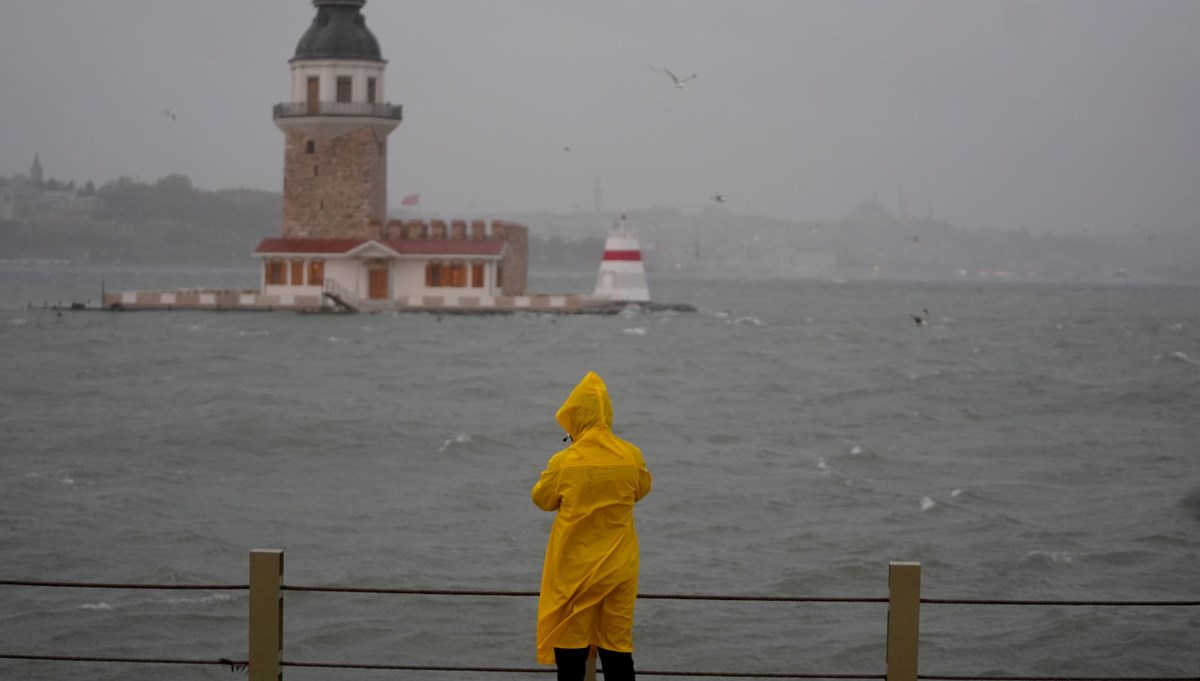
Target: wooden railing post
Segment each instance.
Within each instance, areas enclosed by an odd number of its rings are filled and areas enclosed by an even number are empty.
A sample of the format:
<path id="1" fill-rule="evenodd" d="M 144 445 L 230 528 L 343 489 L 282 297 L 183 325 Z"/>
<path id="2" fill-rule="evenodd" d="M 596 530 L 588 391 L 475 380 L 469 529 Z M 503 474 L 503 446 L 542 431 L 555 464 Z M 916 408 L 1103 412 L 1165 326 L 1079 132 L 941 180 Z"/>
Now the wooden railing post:
<path id="1" fill-rule="evenodd" d="M 281 590 L 283 571 L 283 550 L 251 550 L 250 561 L 249 604 L 249 681 L 282 681 L 281 663 L 283 638 L 283 604 Z"/>
<path id="2" fill-rule="evenodd" d="M 889 599 L 886 652 L 886 681 L 916 681 L 918 672 L 920 587 L 920 563 L 892 562 L 889 566 Z"/>

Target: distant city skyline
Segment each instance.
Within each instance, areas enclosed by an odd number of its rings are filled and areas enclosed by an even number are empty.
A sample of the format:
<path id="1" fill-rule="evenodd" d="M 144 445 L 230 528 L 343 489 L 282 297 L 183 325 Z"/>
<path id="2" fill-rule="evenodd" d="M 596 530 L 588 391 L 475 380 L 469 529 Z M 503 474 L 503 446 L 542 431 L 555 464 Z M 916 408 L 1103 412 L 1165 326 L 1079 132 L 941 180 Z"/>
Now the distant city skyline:
<path id="1" fill-rule="evenodd" d="M 455 3 L 398 3 L 369 0 L 363 11 L 388 63 L 385 99 L 404 106 L 405 120 L 389 140 L 389 204 L 418 192 L 424 209 L 448 214 L 670 208 L 699 212 L 721 194 L 731 210 L 795 220 L 836 219 L 872 195 L 897 215 L 935 216 L 965 228 L 1027 229 L 1035 233 L 1181 230 L 1200 221 L 1200 133 L 1200 40 L 1200 3 L 1183 0 L 1068 0 L 1051 4 L 1020 0 L 862 2 L 773 0 L 691 0 L 685 4 L 623 0 L 582 6 L 538 0 L 465 0 Z M 26 174 L 36 153 L 48 177 L 101 184 L 125 174 L 144 183 L 174 173 L 188 176 L 198 188 L 282 190 L 283 136 L 271 122 L 271 106 L 290 99 L 288 61 L 313 14 L 309 0 L 106 1 L 42 0 L 5 6 L 0 31 L 0 175 Z M 653 68 L 698 76 L 681 89 Z"/>

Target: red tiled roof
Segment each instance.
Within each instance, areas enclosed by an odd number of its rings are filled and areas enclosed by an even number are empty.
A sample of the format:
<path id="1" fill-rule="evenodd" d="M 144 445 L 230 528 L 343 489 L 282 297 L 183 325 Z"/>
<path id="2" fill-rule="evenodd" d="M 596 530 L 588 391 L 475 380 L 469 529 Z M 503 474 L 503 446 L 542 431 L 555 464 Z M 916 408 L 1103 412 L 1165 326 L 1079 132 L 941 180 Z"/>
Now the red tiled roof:
<path id="1" fill-rule="evenodd" d="M 499 256 L 506 242 L 502 239 L 432 240 L 331 239 L 309 238 L 264 238 L 254 251 L 258 254 L 345 254 L 368 242 L 375 242 L 402 255 L 426 255 Z"/>
<path id="2" fill-rule="evenodd" d="M 381 242 L 401 254 L 422 255 L 483 255 L 500 256 L 507 241 L 501 239 L 462 239 L 458 240 L 392 240 Z"/>
<path id="3" fill-rule="evenodd" d="M 263 238 L 254 253 L 345 253 L 368 240 L 362 239 L 327 239 L 305 238 Z"/>

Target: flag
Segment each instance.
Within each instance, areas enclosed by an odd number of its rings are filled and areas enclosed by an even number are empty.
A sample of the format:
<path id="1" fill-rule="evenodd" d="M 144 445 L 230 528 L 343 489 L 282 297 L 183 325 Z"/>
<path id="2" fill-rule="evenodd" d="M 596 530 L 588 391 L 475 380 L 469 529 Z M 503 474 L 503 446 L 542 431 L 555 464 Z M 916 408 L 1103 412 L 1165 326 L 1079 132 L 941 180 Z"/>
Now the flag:
<path id="1" fill-rule="evenodd" d="M 420 196 L 417 192 L 416 194 L 411 194 L 404 197 L 401 202 L 401 206 L 418 206 Z"/>

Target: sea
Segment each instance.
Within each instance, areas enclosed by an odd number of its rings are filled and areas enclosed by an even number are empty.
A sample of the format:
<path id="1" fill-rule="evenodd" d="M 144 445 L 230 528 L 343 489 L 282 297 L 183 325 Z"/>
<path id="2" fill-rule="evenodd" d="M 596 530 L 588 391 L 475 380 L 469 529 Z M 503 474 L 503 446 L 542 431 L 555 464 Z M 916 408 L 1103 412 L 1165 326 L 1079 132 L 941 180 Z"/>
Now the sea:
<path id="1" fill-rule="evenodd" d="M 533 507 L 528 492 L 550 456 L 565 445 L 553 413 L 587 370 L 603 376 L 614 402 L 614 431 L 642 447 L 655 488 L 637 507 L 642 594 L 886 599 L 890 562 L 920 563 L 922 598 L 976 601 L 1053 601 L 1071 604 L 925 603 L 920 612 L 920 671 L 923 676 L 1200 677 L 1200 607 L 1157 603 L 1200 600 L 1200 286 L 1128 282 L 801 280 L 650 274 L 655 300 L 695 306 L 695 312 L 628 310 L 614 315 L 299 314 L 290 312 L 115 312 L 61 309 L 77 301 L 96 308 L 102 289 L 256 287 L 256 270 L 12 263 L 0 266 L 0 580 L 149 584 L 245 585 L 252 549 L 281 549 L 287 586 L 536 592 L 552 515 Z M 453 666 L 467 671 L 398 671 L 285 666 L 286 679 L 540 679 L 544 673 L 468 671 L 472 668 L 535 669 L 536 598 L 284 591 L 284 661 L 301 664 Z M 636 607 L 635 665 L 648 678 L 658 671 L 753 674 L 884 674 L 887 603 L 642 599 Z M 171 591 L 0 586 L 0 655 L 217 660 L 246 658 L 248 596 L 245 590 Z M 0 679 L 230 679 L 243 674 L 223 666 L 0 660 Z M 550 293 L 590 290 L 592 276 L 533 272 L 530 289 Z M 1087 601 L 1135 601 L 1137 606 L 1088 606 Z"/>

